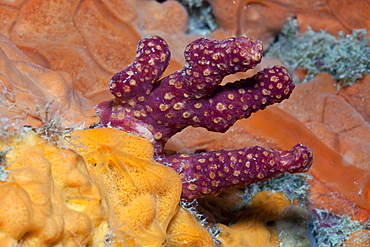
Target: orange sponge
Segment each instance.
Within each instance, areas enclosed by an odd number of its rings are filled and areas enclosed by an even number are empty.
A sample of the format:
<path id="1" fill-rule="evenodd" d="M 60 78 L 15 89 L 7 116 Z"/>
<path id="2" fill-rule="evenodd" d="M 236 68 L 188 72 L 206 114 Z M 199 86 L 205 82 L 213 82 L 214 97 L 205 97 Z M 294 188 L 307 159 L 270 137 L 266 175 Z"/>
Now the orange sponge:
<path id="1" fill-rule="evenodd" d="M 181 181 L 179 175 L 172 169 L 161 164 L 154 162 L 153 157 L 154 153 L 152 143 L 145 139 L 117 129 L 107 128 L 100 129 L 75 130 L 73 134 L 76 151 L 82 155 L 86 162 L 91 176 L 100 186 L 107 201 L 110 212 L 109 216 L 110 228 L 115 237 L 113 241 L 122 241 L 119 236 L 128 234 L 133 237 L 135 243 L 141 245 L 163 245 L 167 240 L 166 230 L 170 221 L 177 211 L 181 192 Z"/>
<path id="2" fill-rule="evenodd" d="M 71 150 L 58 148 L 38 136 L 31 130 L 27 130 L 20 136 L 12 136 L 4 137 L 0 143 L 0 150 L 6 150 L 11 148 L 6 154 L 6 168 L 8 172 L 8 181 L 1 182 L 0 187 L 0 241 L 0 246 L 17 246 L 20 238 L 23 246 L 43 246 L 54 245 L 67 246 L 86 245 L 95 241 L 100 235 L 92 235 L 106 225 L 107 211 L 107 205 L 96 183 L 89 177 L 83 158 Z"/>
<path id="3" fill-rule="evenodd" d="M 71 149 L 59 148 L 54 143 L 49 143 L 30 129 L 25 129 L 21 135 L 2 135 L 0 143 L 0 150 L 7 150 L 4 165 L 8 175 L 6 181 L 0 181 L 0 246 L 63 246 L 135 246 L 192 246 L 213 246 L 214 242 L 210 234 L 196 221 L 194 217 L 179 206 L 182 185 L 179 175 L 172 169 L 153 161 L 153 145 L 147 140 L 117 129 L 105 128 L 103 129 L 74 130 L 70 144 Z"/>
<path id="4" fill-rule="evenodd" d="M 278 246 L 282 236 L 288 230 L 287 223 L 283 226 L 280 224 L 284 222 L 281 216 L 284 210 L 285 210 L 295 206 L 284 195 L 282 192 L 263 191 L 255 194 L 249 206 L 236 215 L 235 222 L 229 226 L 222 224 L 218 224 L 221 232 L 217 238 L 225 246 L 231 247 L 244 246 L 248 247 L 261 246 L 269 247 Z M 292 238 L 299 233 L 304 236 L 306 235 L 306 229 L 303 231 L 297 227 L 297 222 L 295 222 L 293 231 L 289 231 L 290 238 Z M 309 240 L 299 240 L 300 243 L 306 241 L 306 245 Z M 290 210 L 289 215 L 294 211 Z M 286 245 L 290 247 L 294 245 Z M 303 227 L 304 229 L 306 224 L 305 223 Z"/>

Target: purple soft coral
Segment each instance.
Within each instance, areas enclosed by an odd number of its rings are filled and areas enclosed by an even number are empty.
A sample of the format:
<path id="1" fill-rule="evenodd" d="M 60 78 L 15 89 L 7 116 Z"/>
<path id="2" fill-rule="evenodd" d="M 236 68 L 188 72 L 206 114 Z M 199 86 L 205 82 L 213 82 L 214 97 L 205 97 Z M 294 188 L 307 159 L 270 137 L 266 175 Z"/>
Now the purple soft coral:
<path id="1" fill-rule="evenodd" d="M 209 194 L 216 194 L 227 187 L 240 186 L 269 178 L 283 172 L 303 172 L 308 170 L 312 163 L 312 154 L 310 149 L 302 145 L 297 145 L 290 151 L 279 151 L 256 147 L 231 151 L 220 151 L 188 156 L 184 155 L 162 156 L 163 146 L 171 136 L 188 126 L 204 127 L 211 131 L 226 132 L 238 119 L 249 117 L 252 113 L 288 98 L 293 89 L 294 85 L 288 72 L 284 67 L 277 66 L 265 69 L 252 77 L 224 85 L 219 85 L 226 75 L 245 71 L 254 67 L 260 62 L 262 55 L 262 45 L 260 41 L 244 37 L 227 39 L 222 41 L 213 41 L 206 39 L 197 39 L 187 46 L 185 52 L 186 63 L 182 69 L 160 80 L 159 79 L 168 65 L 170 57 L 168 46 L 162 38 L 155 36 L 140 41 L 134 62 L 111 78 L 110 89 L 115 99 L 100 103 L 97 107 L 102 126 L 111 126 L 140 135 L 152 141 L 155 146 L 158 161 L 173 167 L 184 178 L 183 197 L 189 199 Z"/>

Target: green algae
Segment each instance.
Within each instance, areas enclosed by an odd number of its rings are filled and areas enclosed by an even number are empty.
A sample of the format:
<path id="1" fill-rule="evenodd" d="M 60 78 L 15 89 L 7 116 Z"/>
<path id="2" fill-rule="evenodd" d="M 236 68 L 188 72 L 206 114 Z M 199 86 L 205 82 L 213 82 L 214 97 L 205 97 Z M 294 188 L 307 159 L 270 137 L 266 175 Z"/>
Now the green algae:
<path id="1" fill-rule="evenodd" d="M 364 224 L 360 224 L 360 222 L 353 220 L 347 215 L 338 215 L 323 209 L 314 209 L 312 215 L 312 230 L 316 240 L 316 247 L 331 247 L 344 246 L 344 240 L 351 234 L 356 231 L 360 230 L 369 229 L 369 222 Z"/>
<path id="2" fill-rule="evenodd" d="M 212 13 L 212 9 L 210 5 L 207 1 L 201 0 L 178 0 L 185 8 L 187 10 L 189 18 L 188 29 L 187 33 L 195 34 L 199 34 L 204 36 L 208 34 L 217 28 L 217 26 L 214 15 Z"/>
<path id="3" fill-rule="evenodd" d="M 337 38 L 323 30 L 315 32 L 309 26 L 307 32 L 300 34 L 298 30 L 298 22 L 294 19 L 289 19 L 287 23 L 282 29 L 278 37 L 276 42 L 272 44 L 265 54 L 266 57 L 273 57 L 281 59 L 291 72 L 298 68 L 303 68 L 308 72 L 302 82 L 310 81 L 315 75 L 323 72 L 330 73 L 338 82 L 338 86 L 341 87 L 352 85 L 366 73 L 370 73 L 370 48 L 369 46 L 370 38 L 366 36 L 368 32 L 364 29 L 359 29 L 353 30 L 352 34 L 345 35 L 343 32 L 339 32 Z"/>

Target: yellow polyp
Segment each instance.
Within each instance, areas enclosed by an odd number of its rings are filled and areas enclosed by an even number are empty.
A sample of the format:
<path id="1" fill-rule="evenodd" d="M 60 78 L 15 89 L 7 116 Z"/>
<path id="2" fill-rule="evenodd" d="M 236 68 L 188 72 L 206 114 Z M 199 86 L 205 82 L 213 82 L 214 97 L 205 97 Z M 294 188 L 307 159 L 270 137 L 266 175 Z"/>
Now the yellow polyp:
<path id="1" fill-rule="evenodd" d="M 68 208 L 78 211 L 85 211 L 88 206 L 88 201 L 77 199 L 67 199 L 65 203 Z"/>

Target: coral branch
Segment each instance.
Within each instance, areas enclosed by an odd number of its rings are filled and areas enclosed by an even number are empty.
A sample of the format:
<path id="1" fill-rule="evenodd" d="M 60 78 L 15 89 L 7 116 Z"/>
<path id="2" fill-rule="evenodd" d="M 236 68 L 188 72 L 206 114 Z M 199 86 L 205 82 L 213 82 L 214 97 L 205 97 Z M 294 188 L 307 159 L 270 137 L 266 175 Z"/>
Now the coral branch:
<path id="1" fill-rule="evenodd" d="M 171 167 L 177 171 L 182 179 L 183 183 L 183 187 L 182 198 L 189 199 L 199 198 L 205 195 L 216 195 L 225 189 L 232 187 L 241 187 L 248 184 L 263 181 L 284 172 L 296 173 L 301 172 L 306 172 L 312 164 L 312 150 L 301 144 L 297 144 L 291 150 L 285 151 L 280 151 L 259 147 L 259 146 L 230 151 L 223 150 L 192 155 L 186 155 L 182 154 L 163 157 L 158 161 Z"/>
<path id="2" fill-rule="evenodd" d="M 262 44 L 259 40 L 241 37 L 239 38 L 231 38 L 221 41 L 212 41 L 204 38 L 195 40 L 186 47 L 185 52 L 185 56 L 186 62 L 181 72 L 176 80 L 186 88 L 190 98 L 199 98 L 211 95 L 215 88 L 222 80 L 226 75 L 233 74 L 237 72 L 242 72 L 252 68 L 259 63 L 262 57 Z M 166 82 L 169 80 L 163 80 Z"/>
<path id="3" fill-rule="evenodd" d="M 121 100 L 121 102 L 125 102 L 125 100 L 142 99 L 151 92 L 152 88 L 162 75 L 169 63 L 170 53 L 167 45 L 164 40 L 157 36 L 155 36 L 150 39 L 144 39 L 139 42 L 136 57 L 133 63 L 129 65 L 124 69 L 119 72 L 112 77 L 109 88 L 110 88 L 111 92 L 116 98 Z"/>
<path id="4" fill-rule="evenodd" d="M 188 112 L 194 117 L 186 119 L 183 119 L 184 123 L 195 127 L 204 127 L 212 131 L 224 132 L 232 126 L 236 120 L 249 117 L 252 113 L 265 108 L 267 106 L 281 101 L 289 96 L 294 87 L 290 77 L 286 69 L 280 66 L 276 66 L 272 68 L 267 68 L 250 78 L 226 84 L 225 86 L 218 86 L 214 94 L 210 97 L 191 101 L 184 108 L 184 113 Z"/>

